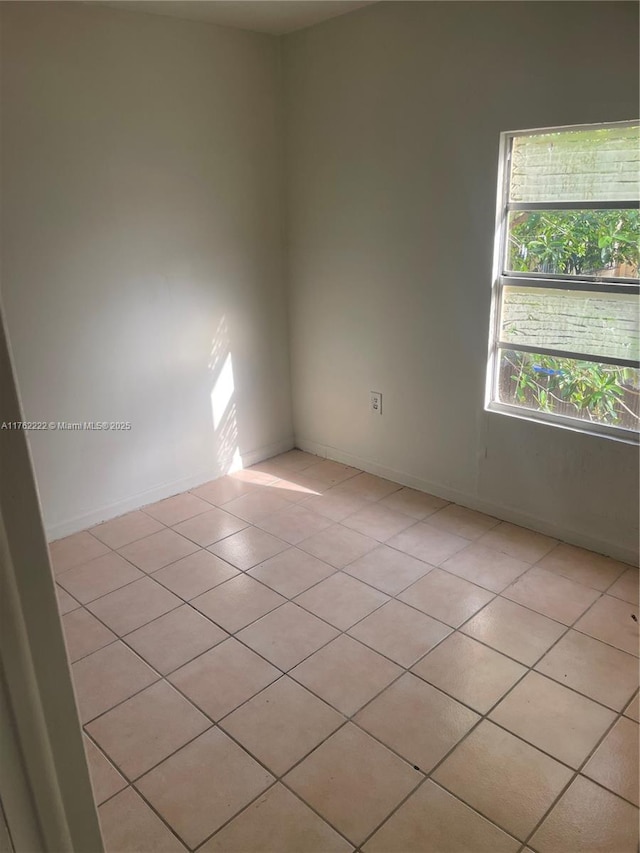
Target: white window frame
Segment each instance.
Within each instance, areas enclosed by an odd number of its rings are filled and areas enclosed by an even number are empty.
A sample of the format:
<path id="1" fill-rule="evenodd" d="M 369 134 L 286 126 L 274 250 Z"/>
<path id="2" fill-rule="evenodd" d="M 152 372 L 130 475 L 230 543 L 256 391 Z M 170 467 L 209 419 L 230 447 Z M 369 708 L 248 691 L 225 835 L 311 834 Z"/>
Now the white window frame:
<path id="1" fill-rule="evenodd" d="M 634 368 L 640 367 L 640 363 L 633 360 L 601 356 L 595 356 L 550 348 L 531 347 L 501 340 L 500 333 L 504 286 L 509 286 L 614 293 L 640 296 L 640 279 L 623 278 L 589 275 L 570 275 L 524 272 L 507 272 L 508 213 L 515 210 L 638 209 L 638 201 L 508 202 L 512 144 L 515 137 L 566 131 L 572 131 L 637 126 L 639 120 L 571 125 L 504 132 L 500 134 L 498 178 L 492 283 L 489 352 L 485 397 L 485 409 L 521 419 L 539 422 L 580 432 L 602 436 L 634 444 L 640 443 L 640 432 L 626 428 L 584 420 L 561 414 L 540 411 L 502 402 L 498 397 L 500 350 L 527 352 L 562 358 L 569 358 Z"/>

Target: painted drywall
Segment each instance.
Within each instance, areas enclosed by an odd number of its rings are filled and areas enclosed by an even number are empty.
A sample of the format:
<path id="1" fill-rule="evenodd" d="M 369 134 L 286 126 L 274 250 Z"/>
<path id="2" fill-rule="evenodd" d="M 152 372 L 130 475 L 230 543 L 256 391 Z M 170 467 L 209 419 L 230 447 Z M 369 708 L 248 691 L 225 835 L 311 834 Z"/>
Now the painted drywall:
<path id="1" fill-rule="evenodd" d="M 52 539 L 221 474 L 236 456 L 252 462 L 292 445 L 287 323 L 282 263 L 281 178 L 278 41 L 270 36 L 82 3 L 2 3 L 2 293 L 25 416 L 33 422 L 130 422 L 128 431 L 33 431 L 29 434 L 46 527 Z"/>
<path id="2" fill-rule="evenodd" d="M 284 50 L 291 353 L 296 444 L 627 560 L 635 559 L 638 540 L 638 450 L 629 445 L 483 411 L 499 140 L 501 131 L 638 117 L 638 9 L 635 3 L 464 3 L 380 3 L 284 38 Z M 369 414 L 369 391 L 383 392 L 383 416 Z"/>

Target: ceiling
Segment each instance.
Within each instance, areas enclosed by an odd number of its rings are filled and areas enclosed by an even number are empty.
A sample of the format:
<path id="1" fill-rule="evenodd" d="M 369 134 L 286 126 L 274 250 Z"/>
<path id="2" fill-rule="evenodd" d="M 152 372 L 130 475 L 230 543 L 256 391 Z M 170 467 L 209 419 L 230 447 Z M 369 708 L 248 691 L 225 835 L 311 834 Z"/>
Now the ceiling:
<path id="1" fill-rule="evenodd" d="M 372 4 L 379 0 L 84 0 L 90 3 L 96 3 L 134 12 L 142 12 L 192 20 L 278 35 L 289 33 Z M 429 2 L 429 0 L 414 0 L 414 2 Z"/>
<path id="2" fill-rule="evenodd" d="M 144 12 L 212 23 L 220 25 L 280 35 L 294 31 L 371 4 L 376 0 L 105 0 L 104 4 L 129 11 Z"/>

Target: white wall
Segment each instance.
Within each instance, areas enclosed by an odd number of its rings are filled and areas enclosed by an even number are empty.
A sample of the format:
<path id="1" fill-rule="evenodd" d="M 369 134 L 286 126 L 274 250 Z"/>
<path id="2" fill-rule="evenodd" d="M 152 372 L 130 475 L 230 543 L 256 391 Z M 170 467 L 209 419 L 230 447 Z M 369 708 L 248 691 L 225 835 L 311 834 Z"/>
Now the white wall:
<path id="1" fill-rule="evenodd" d="M 48 534 L 55 538 L 224 472 L 237 452 L 248 462 L 292 445 L 286 299 L 283 286 L 279 42 L 268 36 L 78 3 L 2 3 L 2 293 L 26 417 L 37 421 L 131 421 L 131 432 L 31 432 L 30 439 Z M 482 408 L 488 325 L 498 134 L 502 130 L 633 117 L 637 112 L 637 10 L 633 3 L 411 3 L 375 5 L 283 38 L 286 101 L 287 227 L 295 429 L 297 444 L 629 560 L 637 550 L 638 486 L 637 453 L 627 445 L 485 413 Z M 219 422 L 213 423 L 210 395 L 230 351 L 235 387 Z M 377 419 L 368 413 L 369 390 L 384 392 L 384 415 Z"/>
<path id="2" fill-rule="evenodd" d="M 287 134 L 289 263 L 294 426 L 297 444 L 616 556 L 634 560 L 638 541 L 638 452 L 629 445 L 483 412 L 499 135 L 500 131 L 638 117 L 638 9 L 634 3 L 420 3 L 382 3 L 284 38 Z M 368 414 L 369 390 L 383 391 L 383 417 Z"/>
<path id="3" fill-rule="evenodd" d="M 281 172 L 278 43 L 274 37 L 80 3 L 2 3 L 2 293 L 25 415 L 33 421 L 131 421 L 131 432 L 31 432 L 30 439 L 46 526 L 52 539 L 220 474 L 237 451 L 251 461 L 292 445 L 292 432 L 281 226 Z M 216 430 L 212 421 L 211 391 L 230 352 L 235 390 Z M 219 405 L 228 401 L 225 387 Z"/>

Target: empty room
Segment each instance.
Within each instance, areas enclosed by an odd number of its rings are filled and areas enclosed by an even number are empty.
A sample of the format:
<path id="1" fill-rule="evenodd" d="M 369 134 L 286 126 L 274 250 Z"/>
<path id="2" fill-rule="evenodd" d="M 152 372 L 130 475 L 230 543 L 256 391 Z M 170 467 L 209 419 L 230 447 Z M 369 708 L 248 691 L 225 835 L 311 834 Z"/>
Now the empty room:
<path id="1" fill-rule="evenodd" d="M 370 2 L 331 0 L 115 0 L 111 2 L 0 1 L 0 736 L 0 850 L 25 853 L 638 853 L 638 556 L 640 396 L 640 138 L 638 4 L 624 0 L 393 0 Z"/>

